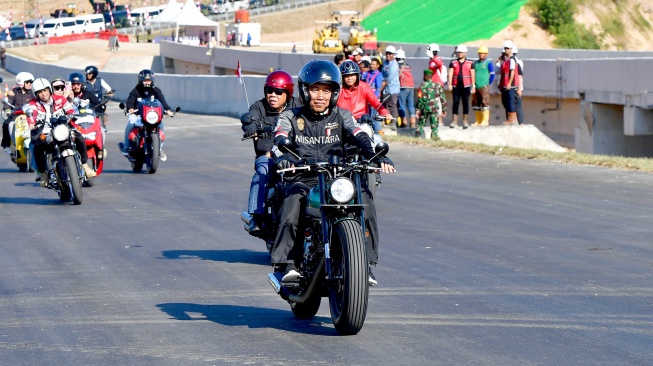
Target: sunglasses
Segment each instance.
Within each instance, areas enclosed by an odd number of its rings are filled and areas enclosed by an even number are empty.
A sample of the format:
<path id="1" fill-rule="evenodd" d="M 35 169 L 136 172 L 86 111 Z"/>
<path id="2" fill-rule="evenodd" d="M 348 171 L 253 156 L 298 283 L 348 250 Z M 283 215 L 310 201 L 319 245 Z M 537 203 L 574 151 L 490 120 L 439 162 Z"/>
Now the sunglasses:
<path id="1" fill-rule="evenodd" d="M 65 89 L 65 85 L 56 85 L 58 86 L 53 86 L 53 89 L 56 90 L 63 90 Z"/>
<path id="2" fill-rule="evenodd" d="M 264 90 L 265 94 L 271 94 L 273 93 L 279 96 L 283 94 L 286 91 L 282 89 L 278 89 L 269 87 L 265 87 Z"/>
<path id="3" fill-rule="evenodd" d="M 33 80 L 25 80 L 24 83 L 27 84 L 32 84 L 33 82 Z"/>

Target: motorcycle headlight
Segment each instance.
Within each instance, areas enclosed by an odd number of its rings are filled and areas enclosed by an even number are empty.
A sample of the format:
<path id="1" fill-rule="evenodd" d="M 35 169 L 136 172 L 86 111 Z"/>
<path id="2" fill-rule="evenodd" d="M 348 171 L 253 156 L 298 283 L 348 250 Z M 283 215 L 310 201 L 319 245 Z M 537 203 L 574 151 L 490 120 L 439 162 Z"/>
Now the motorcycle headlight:
<path id="1" fill-rule="evenodd" d="M 61 124 L 62 125 L 58 125 L 53 129 L 52 134 L 55 140 L 61 142 L 66 141 L 70 135 L 70 130 L 68 126 Z"/>
<path id="2" fill-rule="evenodd" d="M 159 121 L 159 116 L 157 112 L 152 110 L 150 111 L 148 111 L 145 117 L 146 122 L 153 124 Z"/>
<path id="3" fill-rule="evenodd" d="M 340 203 L 348 203 L 353 199 L 355 191 L 354 185 L 352 181 L 346 178 L 338 178 L 332 181 L 329 192 L 331 197 L 335 202 Z"/>

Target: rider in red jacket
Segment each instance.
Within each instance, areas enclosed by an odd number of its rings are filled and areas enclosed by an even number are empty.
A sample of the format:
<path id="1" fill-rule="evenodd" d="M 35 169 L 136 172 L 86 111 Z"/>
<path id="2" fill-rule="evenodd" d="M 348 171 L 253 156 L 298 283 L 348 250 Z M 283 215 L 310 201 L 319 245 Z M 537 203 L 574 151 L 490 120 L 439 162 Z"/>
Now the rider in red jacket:
<path id="1" fill-rule="evenodd" d="M 389 112 L 381 103 L 370 86 L 366 82 L 360 83 L 360 67 L 354 62 L 348 59 L 339 66 L 340 71 L 343 78 L 343 86 L 336 106 L 350 111 L 355 119 L 359 119 L 363 114 L 370 113 L 368 109 L 368 104 L 373 108 L 377 110 L 379 115 L 385 116 L 390 120 L 392 117 Z"/>

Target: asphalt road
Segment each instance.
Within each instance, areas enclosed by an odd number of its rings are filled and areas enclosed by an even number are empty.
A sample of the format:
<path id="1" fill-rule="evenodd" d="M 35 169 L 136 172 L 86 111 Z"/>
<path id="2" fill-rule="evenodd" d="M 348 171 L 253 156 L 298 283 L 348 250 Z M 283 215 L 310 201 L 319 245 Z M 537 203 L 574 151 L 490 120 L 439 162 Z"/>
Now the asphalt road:
<path id="1" fill-rule="evenodd" d="M 600 168 L 515 159 L 397 144 L 391 144 L 391 154 L 399 173 L 385 178 L 377 198 L 381 240 L 380 263 L 375 272 L 380 285 L 371 289 L 367 320 L 357 336 L 339 337 L 332 324 L 326 299 L 313 321 L 297 320 L 268 284 L 269 258 L 262 242 L 245 234 L 238 214 L 244 209 L 254 162 L 251 142 L 241 142 L 237 119 L 181 114 L 166 121 L 166 161 L 155 175 L 133 173 L 115 145 L 121 138 L 125 119 L 112 102 L 108 137 L 109 153 L 103 174 L 96 178 L 96 187 L 84 188 L 83 206 L 62 205 L 54 192 L 37 186 L 33 173 L 19 173 L 6 157 L 0 156 L 0 365 L 307 365 L 653 365 L 653 257 L 651 227 L 653 215 L 653 175 Z"/>

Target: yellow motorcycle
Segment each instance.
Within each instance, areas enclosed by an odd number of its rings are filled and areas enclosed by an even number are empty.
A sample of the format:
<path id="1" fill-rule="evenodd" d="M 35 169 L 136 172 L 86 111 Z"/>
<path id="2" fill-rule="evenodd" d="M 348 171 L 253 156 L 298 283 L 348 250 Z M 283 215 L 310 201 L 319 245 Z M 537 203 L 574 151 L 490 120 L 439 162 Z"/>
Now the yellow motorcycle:
<path id="1" fill-rule="evenodd" d="M 11 147 L 12 153 L 11 158 L 21 172 L 33 171 L 32 162 L 32 155 L 30 149 L 29 149 L 31 141 L 30 131 L 28 126 L 27 117 L 24 113 L 23 108 L 17 108 L 9 103 L 6 97 L 3 100 L 5 106 L 11 107 L 11 112 L 5 117 L 15 119 L 9 123 L 9 130 L 11 134 Z"/>

